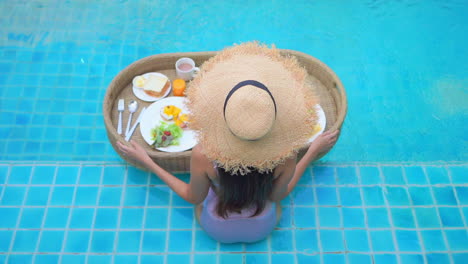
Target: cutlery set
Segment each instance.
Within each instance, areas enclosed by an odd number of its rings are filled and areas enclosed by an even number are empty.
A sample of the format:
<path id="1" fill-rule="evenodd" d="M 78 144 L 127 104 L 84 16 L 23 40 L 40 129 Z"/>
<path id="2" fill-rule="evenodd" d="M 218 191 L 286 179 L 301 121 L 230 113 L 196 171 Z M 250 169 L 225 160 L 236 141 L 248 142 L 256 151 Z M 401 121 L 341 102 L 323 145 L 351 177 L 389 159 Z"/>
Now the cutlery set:
<path id="1" fill-rule="evenodd" d="M 133 125 L 134 126 L 130 127 L 133 114 L 137 111 L 138 107 L 138 102 L 133 100 L 128 104 L 128 110 L 130 114 L 128 119 L 127 126 L 125 132 L 125 140 L 128 142 L 130 139 L 136 128 L 140 122 L 143 115 L 146 109 L 146 107 L 143 108 L 140 113 L 136 121 Z M 122 133 L 122 114 L 125 109 L 125 104 L 124 99 L 119 99 L 117 109 L 119 113 L 119 116 L 117 130 L 118 134 L 121 135 Z"/>

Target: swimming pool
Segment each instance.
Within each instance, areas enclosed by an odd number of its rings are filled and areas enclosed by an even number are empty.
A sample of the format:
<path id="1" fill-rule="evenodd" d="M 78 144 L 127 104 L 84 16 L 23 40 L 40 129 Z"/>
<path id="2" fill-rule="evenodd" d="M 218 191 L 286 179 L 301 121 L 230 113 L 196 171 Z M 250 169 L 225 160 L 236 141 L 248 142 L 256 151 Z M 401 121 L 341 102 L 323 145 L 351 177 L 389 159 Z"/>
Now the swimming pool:
<path id="1" fill-rule="evenodd" d="M 468 112 L 468 68 L 467 3 L 463 1 L 302 1 L 230 1 L 108 1 L 101 3 L 89 1 L 36 1 L 0 1 L 0 199 L 0 263 L 55 263 L 57 258 L 63 263 L 86 263 L 181 262 L 236 263 L 240 260 L 261 263 L 289 262 L 300 263 L 395 263 L 466 263 L 468 247 L 467 226 L 468 200 L 466 116 Z M 336 72 L 346 88 L 349 106 L 340 141 L 318 166 L 310 169 L 302 183 L 291 197 L 283 202 L 285 209 L 282 222 L 269 239 L 254 245 L 219 245 L 205 236 L 193 219 L 191 209 L 154 177 L 124 164 L 108 143 L 102 117 L 102 101 L 108 84 L 119 71 L 137 59 L 158 53 L 217 50 L 232 44 L 252 40 L 258 40 L 281 48 L 301 51 L 320 59 Z M 75 217 L 84 221 L 75 227 Z M 349 202 L 340 197 L 353 197 Z M 42 241 L 52 241 L 44 247 Z"/>

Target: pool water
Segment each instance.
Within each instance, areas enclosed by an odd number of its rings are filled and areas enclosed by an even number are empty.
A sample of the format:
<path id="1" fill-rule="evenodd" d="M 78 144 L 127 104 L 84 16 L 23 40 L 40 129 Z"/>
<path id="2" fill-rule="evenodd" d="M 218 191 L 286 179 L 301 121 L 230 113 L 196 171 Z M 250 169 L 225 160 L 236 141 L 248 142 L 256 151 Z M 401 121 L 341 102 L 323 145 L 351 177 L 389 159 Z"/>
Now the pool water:
<path id="1" fill-rule="evenodd" d="M 468 3 L 464 1 L 283 1 L 147 1 L 0 1 L 0 173 L 0 263 L 340 263 L 468 263 L 468 143 L 466 129 L 468 103 Z M 176 195 L 155 176 L 126 164 L 118 156 L 108 142 L 103 122 L 102 103 L 107 86 L 117 73 L 131 63 L 146 56 L 163 53 L 218 50 L 233 44 L 253 40 L 307 53 L 321 60 L 335 71 L 345 85 L 349 107 L 339 142 L 329 154 L 308 170 L 293 194 L 283 201 L 283 219 L 268 239 L 254 244 L 219 244 L 207 237 L 194 219 L 192 207 Z M 189 174 L 178 174 L 183 179 L 189 181 Z"/>

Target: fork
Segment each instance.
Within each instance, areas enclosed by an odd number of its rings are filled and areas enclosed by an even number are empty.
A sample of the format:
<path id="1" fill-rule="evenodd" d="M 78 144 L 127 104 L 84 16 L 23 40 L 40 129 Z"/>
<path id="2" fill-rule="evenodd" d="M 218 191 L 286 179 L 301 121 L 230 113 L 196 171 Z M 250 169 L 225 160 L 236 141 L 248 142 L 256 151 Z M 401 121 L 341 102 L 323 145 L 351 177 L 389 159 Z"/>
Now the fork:
<path id="1" fill-rule="evenodd" d="M 125 107 L 124 104 L 124 99 L 119 99 L 118 104 L 119 118 L 118 122 L 118 126 L 117 130 L 118 134 L 122 134 L 122 112 L 123 112 Z"/>

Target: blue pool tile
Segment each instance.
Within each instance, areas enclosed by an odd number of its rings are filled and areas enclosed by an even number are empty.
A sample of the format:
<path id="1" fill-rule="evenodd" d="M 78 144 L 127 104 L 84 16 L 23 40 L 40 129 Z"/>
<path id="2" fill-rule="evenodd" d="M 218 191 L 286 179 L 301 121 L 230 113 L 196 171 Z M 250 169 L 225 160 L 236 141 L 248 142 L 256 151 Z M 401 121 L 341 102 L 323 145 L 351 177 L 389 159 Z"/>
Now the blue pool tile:
<path id="1" fill-rule="evenodd" d="M 50 201 L 50 205 L 55 205 L 53 206 L 60 205 L 64 205 L 62 206 L 70 205 L 72 202 L 74 191 L 74 187 L 54 187 L 52 191 L 52 196 Z"/>
<path id="2" fill-rule="evenodd" d="M 0 165 L 0 184 L 4 184 L 6 181 L 8 176 L 9 170 L 9 166 L 5 165 Z"/>
<path id="3" fill-rule="evenodd" d="M 146 185 L 148 181 L 149 173 L 145 171 L 138 169 L 134 167 L 128 167 L 127 170 L 127 184 L 132 185 Z"/>
<path id="4" fill-rule="evenodd" d="M 32 263 L 32 261 L 33 255 L 14 254 L 13 254 L 11 254 L 8 263 L 15 263 L 13 264 L 20 263 Z"/>
<path id="5" fill-rule="evenodd" d="M 444 230 L 450 250 L 455 251 L 468 251 L 468 232 L 464 229 L 457 229 L 455 230 Z"/>
<path id="6" fill-rule="evenodd" d="M 159 229 L 157 228 L 162 229 L 166 228 L 168 223 L 167 222 L 168 209 L 166 208 L 146 208 L 145 228 L 149 228 L 154 229 L 152 228 Z"/>
<path id="7" fill-rule="evenodd" d="M 108 185 L 120 185 L 124 184 L 126 169 L 124 166 L 107 166 L 109 167 L 104 167 L 104 173 L 103 184 Z"/>
<path id="8" fill-rule="evenodd" d="M 460 204 L 463 205 L 468 205 L 468 187 L 457 187 L 455 188 Z"/>
<path id="9" fill-rule="evenodd" d="M 50 188 L 48 187 L 39 187 L 31 186 L 29 189 L 25 203 L 25 205 L 34 206 L 44 206 L 47 204 L 49 196 Z"/>
<path id="10" fill-rule="evenodd" d="M 62 255 L 62 263 L 73 264 L 80 264 L 85 263 L 85 255 Z"/>
<path id="11" fill-rule="evenodd" d="M 344 242 L 344 238 L 341 230 L 323 230 L 323 229 L 319 231 L 320 233 L 320 238 L 322 246 L 323 251 L 326 252 L 340 252 L 345 251 Z"/>
<path id="12" fill-rule="evenodd" d="M 140 264 L 163 264 L 164 262 L 164 256 L 154 255 L 142 255 L 141 258 Z"/>
<path id="13" fill-rule="evenodd" d="M 463 227 L 463 223 L 460 212 L 458 208 L 450 207 L 440 207 L 438 208 L 441 220 L 443 226 L 448 227 Z"/>
<path id="14" fill-rule="evenodd" d="M 198 252 L 213 252 L 217 250 L 217 241 L 216 241 L 207 235 L 206 232 L 202 231 L 196 231 L 195 236 L 195 251 Z"/>
<path id="15" fill-rule="evenodd" d="M 388 254 L 376 254 L 373 256 L 374 260 L 374 264 L 391 264 L 398 263 L 396 255 Z"/>
<path id="16" fill-rule="evenodd" d="M 220 251 L 223 252 L 239 252 L 243 251 L 243 244 L 239 243 L 232 243 L 230 244 L 220 243 Z"/>
<path id="17" fill-rule="evenodd" d="M 98 253 L 109 253 L 113 251 L 114 244 L 115 232 L 111 231 L 94 231 L 93 234 L 91 245 L 91 252 Z"/>
<path id="18" fill-rule="evenodd" d="M 42 232 L 42 234 L 41 239 L 39 247 L 39 252 L 60 252 L 62 247 L 64 235 L 64 231 L 48 231 L 46 230 Z"/>
<path id="19" fill-rule="evenodd" d="M 62 167 L 58 167 L 57 176 L 56 174 L 55 184 L 59 185 L 64 184 L 74 184 L 77 182 L 77 178 L 78 176 L 80 167 L 76 166 L 64 166 Z"/>
<path id="20" fill-rule="evenodd" d="M 121 229 L 136 229 L 141 228 L 143 224 L 143 220 L 144 210 L 143 208 L 122 208 L 120 226 Z"/>
<path id="21" fill-rule="evenodd" d="M 431 253 L 433 254 L 428 254 L 426 255 L 427 261 L 428 264 L 435 264 L 446 263 L 450 263 L 449 256 L 448 254 L 442 253 L 444 254 L 436 253 Z M 466 262 L 461 262 L 461 264 L 464 263 Z"/>
<path id="22" fill-rule="evenodd" d="M 70 222 L 70 228 L 91 228 L 94 217 L 95 209 L 91 208 L 73 208 L 73 209 Z"/>
<path id="23" fill-rule="evenodd" d="M 393 240 L 392 232 L 389 230 L 382 231 L 374 230 L 376 231 L 372 230 L 371 229 L 370 234 L 372 246 L 374 252 L 390 252 L 395 250 Z"/>
<path id="24" fill-rule="evenodd" d="M 365 222 L 364 211 L 360 208 L 342 208 L 343 220 L 343 224 L 345 228 L 365 227 Z"/>
<path id="25" fill-rule="evenodd" d="M 98 192 L 98 187 L 86 187 L 78 186 L 76 189 L 75 200 L 74 204 L 76 205 L 87 206 L 92 206 L 96 205 L 97 196 Z"/>
<path id="26" fill-rule="evenodd" d="M 0 230 L 0 237 L 2 237 L 2 239 L 0 239 L 0 252 L 9 252 L 10 245 L 11 241 L 11 239 L 13 236 L 13 231 L 5 230 Z M 0 255 L 1 257 L 1 253 Z"/>
<path id="27" fill-rule="evenodd" d="M 443 235 L 441 230 L 422 230 L 421 233 L 422 238 L 424 246 L 425 246 L 425 250 L 430 252 L 433 251 L 443 251 L 447 250 L 447 249 L 445 245 Z"/>
<path id="28" fill-rule="evenodd" d="M 343 264 L 347 263 L 344 254 L 324 254 L 323 257 L 323 263 Z M 308 259 L 313 262 L 303 262 L 304 264 L 311 263 L 320 263 L 320 259 L 318 258 L 314 259 Z M 306 261 L 305 258 L 304 261 Z M 302 263 L 301 261 L 300 263 Z"/>
<path id="29" fill-rule="evenodd" d="M 114 264 L 125 264 L 134 263 L 138 263 L 138 255 L 115 255 L 114 258 Z M 155 256 L 157 257 L 161 257 L 162 259 L 162 256 Z M 96 263 L 99 264 L 101 263 Z M 156 261 L 155 263 L 157 263 Z M 162 261 L 161 262 L 162 264 Z"/>
<path id="30" fill-rule="evenodd" d="M 278 227 L 283 228 L 287 228 L 292 227 L 293 223 L 293 219 L 292 207 L 291 207 L 287 206 L 289 207 L 284 207 L 282 208 L 282 212 L 280 220 L 277 226 Z M 311 220 L 310 215 L 310 211 L 308 215 L 306 211 L 305 219 L 305 223 L 301 223 L 303 224 L 310 225 L 313 220 Z"/>
<path id="31" fill-rule="evenodd" d="M 437 213 L 437 209 L 435 208 L 414 208 L 418 225 L 421 228 L 431 228 L 440 227 L 441 225 L 438 214 Z"/>
<path id="32" fill-rule="evenodd" d="M 13 166 L 11 169 L 10 176 L 9 174 L 8 184 L 28 184 L 29 182 L 30 176 L 31 178 L 32 167 L 28 166 Z"/>
<path id="33" fill-rule="evenodd" d="M 466 184 L 468 181 L 467 177 L 468 173 L 468 167 L 466 166 L 453 166 L 448 168 L 451 174 L 452 182 L 454 184 Z"/>
<path id="34" fill-rule="evenodd" d="M 35 264 L 46 264 L 55 263 L 59 263 L 59 255 L 57 254 L 53 254 L 41 255 L 37 254 L 35 260 Z"/>
<path id="35" fill-rule="evenodd" d="M 318 166 L 312 168 L 314 183 L 320 185 L 331 185 L 336 184 L 334 172 L 334 167 Z"/>
<path id="36" fill-rule="evenodd" d="M 34 252 L 36 247 L 37 239 L 38 241 L 39 231 L 33 231 L 29 230 L 27 231 L 17 230 L 13 246 L 13 252 Z"/>
<path id="37" fill-rule="evenodd" d="M 52 184 L 54 179 L 56 167 L 54 166 L 36 166 L 34 170 L 34 172 L 31 181 L 32 184 Z"/>
<path id="38" fill-rule="evenodd" d="M 380 184 L 381 182 L 379 169 L 377 167 L 367 166 L 362 166 L 364 167 L 359 167 L 359 171 L 362 185 L 369 185 Z"/>
<path id="39" fill-rule="evenodd" d="M 364 203 L 368 206 L 381 206 L 385 205 L 385 203 L 383 197 L 382 189 L 379 185 L 374 187 L 364 187 L 362 188 L 363 194 Z"/>
<path id="40" fill-rule="evenodd" d="M 408 197 L 408 195 L 405 189 L 401 187 L 386 187 L 387 193 L 386 195 L 389 205 L 394 206 L 405 206 L 410 205 Z"/>
<path id="41" fill-rule="evenodd" d="M 271 264 L 279 264 L 290 263 L 294 263 L 295 259 L 294 255 L 292 254 L 272 254 L 271 259 Z M 262 262 L 265 263 L 269 263 L 267 262 Z"/>
<path id="42" fill-rule="evenodd" d="M 102 166 L 83 166 L 81 169 L 79 184 L 99 184 L 101 179 Z"/>
<path id="43" fill-rule="evenodd" d="M 341 200 L 341 204 L 344 206 L 358 206 L 362 205 L 361 195 L 360 193 L 360 189 L 356 187 L 352 188 L 346 187 L 340 187 L 342 188 L 338 188 Z"/>
<path id="44" fill-rule="evenodd" d="M 290 230 L 274 230 L 271 234 L 271 245 L 272 251 L 291 251 L 293 250 L 292 246 L 293 244 L 292 235 L 292 231 Z"/>
<path id="45" fill-rule="evenodd" d="M 383 175 L 385 184 L 400 185 L 405 185 L 406 183 L 403 176 L 402 169 L 401 167 L 397 166 L 383 166 L 381 168 Z"/>
<path id="46" fill-rule="evenodd" d="M 176 194 L 173 193 L 172 196 L 172 205 L 175 206 L 184 206 L 189 207 L 193 206 L 193 205 L 185 200 L 180 196 Z M 154 201 L 154 199 L 151 200 Z M 153 196 L 152 198 L 154 198 Z"/>
<path id="47" fill-rule="evenodd" d="M 317 264 L 321 263 L 320 260 L 320 256 L 318 255 L 313 255 L 297 254 L 297 263 L 300 264 Z"/>
<path id="48" fill-rule="evenodd" d="M 18 208 L 8 208 L 0 207 L 0 228 L 12 228 L 16 227 L 16 225 L 19 214 L 20 209 Z"/>
<path id="49" fill-rule="evenodd" d="M 115 229 L 117 226 L 117 222 L 118 218 L 119 210 L 115 208 L 98 208 L 96 214 L 94 226 L 95 229 Z"/>
<path id="50" fill-rule="evenodd" d="M 404 169 L 406 174 L 406 178 L 409 185 L 410 184 L 424 185 L 428 184 L 427 180 L 424 173 L 423 168 L 418 166 L 412 166 L 410 167 L 405 167 Z"/>
<path id="51" fill-rule="evenodd" d="M 120 206 L 121 202 L 122 188 L 120 187 L 102 187 L 98 202 L 99 206 Z"/>
<path id="52" fill-rule="evenodd" d="M 342 226 L 341 219 L 340 210 L 339 208 L 329 207 L 320 207 L 322 208 L 318 208 L 318 212 L 319 218 L 320 227 L 340 227 Z"/>
<path id="53" fill-rule="evenodd" d="M 425 264 L 424 259 L 422 255 L 410 254 L 400 254 L 401 263 L 421 264 Z"/>
<path id="54" fill-rule="evenodd" d="M 263 254 L 246 254 L 245 263 L 265 264 L 269 264 L 269 260 L 267 255 Z M 196 261 L 193 263 L 206 263 L 204 262 L 196 262 Z M 212 262 L 212 263 L 216 263 L 216 259 Z M 288 263 L 293 263 L 291 262 L 285 262 Z M 282 263 L 284 263 L 283 261 Z"/>
<path id="55" fill-rule="evenodd" d="M 372 259 L 370 255 L 360 254 L 348 254 L 349 264 L 373 264 L 373 263 Z"/>
<path id="56" fill-rule="evenodd" d="M 88 259 L 87 264 L 112 264 L 112 256 L 100 255 L 88 255 Z"/>
<path id="57" fill-rule="evenodd" d="M 123 231 L 118 233 L 118 242 L 117 251 L 119 252 L 123 252 L 127 253 L 132 252 L 139 252 L 141 236 L 143 234 L 139 231 Z"/>
<path id="58" fill-rule="evenodd" d="M 89 231 L 68 231 L 65 248 L 65 252 L 87 252 L 88 248 L 89 239 L 91 234 Z"/>
<path id="59" fill-rule="evenodd" d="M 433 187 L 433 189 L 434 195 L 438 205 L 457 205 L 457 202 L 455 197 L 454 192 L 452 187 Z"/>
<path id="60" fill-rule="evenodd" d="M 315 213 L 316 209 L 315 208 L 305 207 L 294 207 L 294 222 L 295 226 L 300 228 L 309 227 L 315 227 L 316 225 L 315 217 L 316 211 Z M 284 207 L 283 209 L 283 217 L 285 216 L 286 212 L 284 212 Z"/>
<path id="61" fill-rule="evenodd" d="M 65 228 L 67 224 L 70 209 L 68 208 L 61 208 L 49 207 L 47 211 L 47 213 L 44 225 L 45 228 Z"/>
<path id="62" fill-rule="evenodd" d="M 147 188 L 145 187 L 126 187 L 124 205 L 127 206 L 145 206 L 146 202 Z"/>
<path id="63" fill-rule="evenodd" d="M 369 243 L 366 230 L 345 230 L 345 234 L 347 250 L 349 251 L 360 252 L 368 252 L 369 250 Z"/>
<path id="64" fill-rule="evenodd" d="M 145 252 L 164 252 L 166 245 L 166 232 L 164 231 L 147 231 L 143 233 L 143 238 L 142 251 Z"/>
<path id="65" fill-rule="evenodd" d="M 317 197 L 317 201 L 319 205 L 338 205 L 338 201 L 337 197 L 336 188 L 330 187 L 316 187 L 315 190 Z"/>
<path id="66" fill-rule="evenodd" d="M 297 251 L 301 251 L 307 253 L 313 253 L 318 251 L 318 247 L 317 232 L 316 230 L 295 230 L 296 246 Z"/>
<path id="67" fill-rule="evenodd" d="M 446 170 L 444 167 L 437 167 L 427 166 L 426 169 L 427 176 L 431 184 L 450 184 L 450 182 L 447 171 Z"/>
<path id="68" fill-rule="evenodd" d="M 367 217 L 368 225 L 371 228 L 379 228 L 390 227 L 387 209 L 385 208 L 366 208 Z"/>
<path id="69" fill-rule="evenodd" d="M 190 263 L 190 255 L 169 254 L 168 256 L 167 254 L 167 263 Z"/>
<path id="70" fill-rule="evenodd" d="M 23 199 L 25 195 L 26 191 L 26 188 L 24 187 L 6 186 L 8 187 L 5 187 L 3 192 L 3 196 L 0 202 L 1 205 L 18 206 L 23 204 Z"/>
<path id="71" fill-rule="evenodd" d="M 242 263 L 243 261 L 243 256 L 238 254 L 221 254 L 220 257 L 220 264 L 233 264 Z"/>
<path id="72" fill-rule="evenodd" d="M 409 187 L 408 190 L 413 205 L 419 206 L 420 205 L 430 205 L 434 204 L 434 203 L 431 192 L 429 187 Z"/>
<path id="73" fill-rule="evenodd" d="M 468 220 L 468 207 L 462 207 L 461 210 L 462 208 L 462 212 L 466 220 Z"/>
<path id="74" fill-rule="evenodd" d="M 251 243 L 246 243 L 245 246 L 247 252 L 268 252 L 268 241 L 267 239 L 263 239 L 263 240 L 257 242 Z"/>
<path id="75" fill-rule="evenodd" d="M 192 225 L 194 217 L 194 209 L 192 208 L 172 208 L 171 211 L 171 219 L 170 228 L 173 229 L 188 229 L 192 228 Z"/>
<path id="76" fill-rule="evenodd" d="M 32 228 L 40 228 L 42 224 L 42 220 L 45 212 L 45 208 L 23 208 L 22 214 L 21 216 L 19 228 L 27 228 L 29 229 Z"/>
<path id="77" fill-rule="evenodd" d="M 189 231 L 170 231 L 169 234 L 169 251 L 172 252 L 190 252 L 191 250 L 192 238 L 192 232 L 191 230 Z"/>
<path id="78" fill-rule="evenodd" d="M 452 255 L 454 262 L 454 264 L 463 264 L 468 263 L 468 253 L 456 253 Z"/>
<path id="79" fill-rule="evenodd" d="M 394 226 L 398 228 L 415 228 L 415 223 L 413 217 L 412 210 L 409 208 L 391 208 L 391 213 L 393 221 Z"/>
<path id="80" fill-rule="evenodd" d="M 295 205 L 311 205 L 315 203 L 313 189 L 310 187 L 297 186 L 294 190 L 292 194 L 292 197 Z"/>
<path id="81" fill-rule="evenodd" d="M 307 167 L 302 176 L 299 180 L 298 183 L 298 185 L 312 185 L 313 183 L 313 174 L 312 169 L 311 167 Z"/>
<path id="82" fill-rule="evenodd" d="M 359 184 L 358 178 L 356 172 L 356 168 L 354 167 L 338 167 L 337 169 L 336 167 L 337 175 L 337 183 L 341 185 L 344 184 L 351 184 L 355 185 Z"/>
<path id="83" fill-rule="evenodd" d="M 421 249 L 417 233 L 418 232 L 406 230 L 396 230 L 395 232 L 396 238 L 398 245 L 400 251 L 405 252 L 403 251 L 414 252 L 421 251 Z"/>

